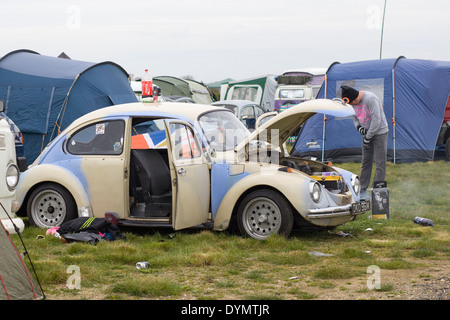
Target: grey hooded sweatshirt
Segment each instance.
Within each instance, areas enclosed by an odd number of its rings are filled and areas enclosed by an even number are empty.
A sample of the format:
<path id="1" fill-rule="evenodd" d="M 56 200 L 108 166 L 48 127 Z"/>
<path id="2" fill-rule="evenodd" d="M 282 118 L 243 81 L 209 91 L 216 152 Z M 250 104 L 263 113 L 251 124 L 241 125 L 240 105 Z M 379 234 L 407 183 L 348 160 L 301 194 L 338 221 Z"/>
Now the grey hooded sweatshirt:
<path id="1" fill-rule="evenodd" d="M 360 125 L 368 130 L 366 135 L 366 139 L 370 140 L 373 136 L 383 134 L 389 132 L 387 121 L 383 109 L 382 105 L 376 95 L 368 91 L 364 91 L 363 96 L 359 104 L 355 106 L 351 106 L 354 108 L 356 114 L 353 118 L 354 125 L 357 127 Z"/>

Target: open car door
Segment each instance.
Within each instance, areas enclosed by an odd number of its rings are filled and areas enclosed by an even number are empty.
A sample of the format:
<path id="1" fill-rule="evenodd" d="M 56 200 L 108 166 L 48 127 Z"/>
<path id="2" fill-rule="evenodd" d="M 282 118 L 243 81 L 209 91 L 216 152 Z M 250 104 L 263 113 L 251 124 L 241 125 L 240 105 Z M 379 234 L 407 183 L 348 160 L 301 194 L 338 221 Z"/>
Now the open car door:
<path id="1" fill-rule="evenodd" d="M 192 127 L 188 123 L 178 120 L 166 120 L 166 125 L 167 137 L 169 137 L 168 152 L 172 181 L 172 203 L 173 207 L 172 212 L 172 225 L 175 230 L 191 227 L 202 224 L 208 221 L 209 214 L 210 192 L 210 179 L 208 166 L 203 157 L 201 147 Z"/>

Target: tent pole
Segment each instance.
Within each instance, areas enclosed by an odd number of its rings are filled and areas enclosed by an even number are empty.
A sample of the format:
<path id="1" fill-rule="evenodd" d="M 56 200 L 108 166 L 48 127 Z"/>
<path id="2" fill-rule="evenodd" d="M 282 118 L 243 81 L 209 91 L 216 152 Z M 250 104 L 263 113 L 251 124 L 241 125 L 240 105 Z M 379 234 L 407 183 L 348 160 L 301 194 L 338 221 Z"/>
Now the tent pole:
<path id="1" fill-rule="evenodd" d="M 323 162 L 324 161 L 324 157 L 325 139 L 325 133 L 326 127 L 325 129 L 326 123 L 326 116 L 324 113 L 323 128 L 322 145 L 322 157 L 321 161 Z M 325 74 L 325 99 L 327 99 L 327 74 Z"/>
<path id="2" fill-rule="evenodd" d="M 325 142 L 326 136 L 325 138 L 325 133 L 327 118 L 325 114 L 324 113 L 323 124 L 323 134 L 322 139 L 323 137 L 322 156 L 322 160 L 320 161 L 324 162 L 324 148 Z"/>
<path id="3" fill-rule="evenodd" d="M 393 106 L 393 115 L 392 119 L 393 127 L 393 163 L 396 164 L 396 108 L 395 87 L 395 68 L 397 64 L 400 60 L 404 58 L 407 59 L 403 56 L 399 56 L 396 60 L 393 66 L 392 71 L 392 84 L 393 92 L 392 96 Z"/>
<path id="4" fill-rule="evenodd" d="M 393 163 L 396 164 L 396 113 L 395 94 L 395 65 L 394 68 L 392 70 L 392 76 L 393 94 L 393 98 L 392 96 L 393 102 L 393 115 L 392 119 L 393 127 Z"/>
<path id="5" fill-rule="evenodd" d="M 62 107 L 59 112 L 57 118 L 55 122 L 55 126 L 52 131 L 52 133 L 49 140 L 50 142 L 53 138 L 53 135 L 56 127 L 58 128 L 58 132 L 57 132 L 56 136 L 60 134 L 61 130 L 61 126 L 63 119 L 65 111 L 68 101 L 69 96 L 73 87 L 75 83 L 78 79 L 80 77 L 81 73 L 77 75 L 71 85 L 67 93 L 64 101 Z M 60 125 L 58 125 L 58 122 L 61 116 Z M 61 115 L 62 112 L 62 117 Z"/>

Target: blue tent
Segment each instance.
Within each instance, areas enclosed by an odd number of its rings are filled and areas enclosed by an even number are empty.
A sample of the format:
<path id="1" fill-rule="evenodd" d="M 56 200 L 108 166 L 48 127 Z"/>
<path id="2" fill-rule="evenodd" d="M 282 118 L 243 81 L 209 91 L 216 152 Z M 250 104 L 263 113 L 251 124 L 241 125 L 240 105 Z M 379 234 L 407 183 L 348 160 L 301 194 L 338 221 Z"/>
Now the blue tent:
<path id="1" fill-rule="evenodd" d="M 28 164 L 35 160 L 44 147 L 75 119 L 93 110 L 112 105 L 138 101 L 129 84 L 128 75 L 123 68 L 112 62 L 93 63 L 41 55 L 36 52 L 28 50 L 17 50 L 6 55 L 0 59 L 0 99 L 4 100 L 6 105 L 5 113 L 12 119 L 22 132 L 24 141 L 24 151 Z"/>
<path id="2" fill-rule="evenodd" d="M 394 59 L 387 59 L 364 61 L 341 64 L 337 62 L 332 64 L 328 69 L 324 82 L 317 97 L 330 99 L 341 96 L 341 85 L 351 86 L 358 90 L 365 90 L 373 92 L 381 99 L 389 126 L 388 155 L 388 160 L 393 162 L 424 161 L 433 159 L 436 145 L 450 91 L 450 62 L 400 58 Z M 351 119 L 338 119 L 321 115 L 316 115 L 308 120 L 300 134 L 290 155 L 306 157 L 315 157 L 319 160 L 340 162 L 361 160 L 361 143 L 362 138 L 355 128 Z"/>

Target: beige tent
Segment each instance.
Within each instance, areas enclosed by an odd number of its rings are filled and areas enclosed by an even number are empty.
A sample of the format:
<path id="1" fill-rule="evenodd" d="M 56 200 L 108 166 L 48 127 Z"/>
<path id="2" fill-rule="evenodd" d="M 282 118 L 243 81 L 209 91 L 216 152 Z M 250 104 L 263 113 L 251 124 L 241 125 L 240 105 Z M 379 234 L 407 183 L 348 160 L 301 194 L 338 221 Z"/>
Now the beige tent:
<path id="1" fill-rule="evenodd" d="M 21 253 L 19 252 L 2 223 L 0 223 L 0 300 L 34 300 L 43 299 L 44 295 L 40 287 L 37 283 L 32 274 L 28 269 L 24 261 Z"/>

